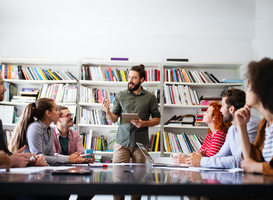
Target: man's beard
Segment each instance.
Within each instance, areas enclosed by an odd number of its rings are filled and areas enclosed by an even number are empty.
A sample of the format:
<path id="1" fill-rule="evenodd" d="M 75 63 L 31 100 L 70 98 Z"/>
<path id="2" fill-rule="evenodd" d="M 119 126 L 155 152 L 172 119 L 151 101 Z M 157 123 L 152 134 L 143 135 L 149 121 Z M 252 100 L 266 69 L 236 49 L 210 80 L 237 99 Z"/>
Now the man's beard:
<path id="1" fill-rule="evenodd" d="M 228 112 L 227 112 L 225 117 L 224 115 L 223 121 L 227 123 L 228 122 L 232 122 L 233 120 L 233 116 Z"/>
<path id="2" fill-rule="evenodd" d="M 133 84 L 134 83 L 130 82 L 128 84 L 128 91 L 130 91 L 132 93 L 137 90 L 138 90 L 141 84 L 141 82 L 140 82 L 132 87 L 131 89 L 129 85 L 129 84 Z"/>

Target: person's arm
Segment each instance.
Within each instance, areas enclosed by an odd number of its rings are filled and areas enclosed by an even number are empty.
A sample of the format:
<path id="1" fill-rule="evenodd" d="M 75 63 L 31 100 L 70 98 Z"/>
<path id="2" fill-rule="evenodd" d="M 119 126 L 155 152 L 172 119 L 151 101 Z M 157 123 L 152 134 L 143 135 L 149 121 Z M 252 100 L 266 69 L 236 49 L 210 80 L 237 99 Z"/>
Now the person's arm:
<path id="1" fill-rule="evenodd" d="M 211 157 L 202 157 L 200 163 L 201 167 L 205 167 L 224 168 L 236 168 L 240 167 L 240 164 L 242 160 L 241 155 L 241 151 L 237 151 L 239 152 L 236 154 L 232 154 L 231 148 L 238 148 L 236 145 L 235 141 L 238 136 L 236 136 L 235 128 L 233 125 L 228 132 L 226 138 L 226 140 L 222 147 L 217 154 Z"/>
<path id="2" fill-rule="evenodd" d="M 6 168 L 6 171 L 9 172 L 10 170 L 10 166 L 11 164 L 9 156 L 5 152 L 1 150 L 0 153 L 0 168 Z"/>
<path id="3" fill-rule="evenodd" d="M 23 153 L 21 152 L 25 151 L 26 147 L 25 145 L 17 151 L 13 153 L 10 157 L 11 163 L 11 167 L 26 167 L 27 165 L 30 161 L 31 156 L 36 155 L 32 153 Z"/>
<path id="4" fill-rule="evenodd" d="M 36 123 L 37 124 L 32 124 L 28 127 L 27 132 L 27 138 L 29 150 L 32 153 L 40 154 L 44 154 L 46 162 L 49 164 L 60 163 L 69 163 L 69 157 L 67 156 L 54 156 L 53 143 L 53 139 L 51 144 L 45 144 L 43 139 L 43 135 L 46 134 L 47 136 L 47 133 L 43 133 L 44 129 Z M 49 149 L 51 149 L 47 152 L 44 152 L 43 149 L 47 147 L 45 146 L 50 146 Z M 53 134 L 53 131 L 50 133 Z"/>
<path id="5" fill-rule="evenodd" d="M 251 147 L 247 131 L 247 124 L 249 121 L 251 115 L 250 114 L 250 107 L 247 105 L 246 104 L 243 108 L 239 109 L 235 112 L 235 118 L 237 122 L 237 126 L 240 139 L 242 151 L 242 153 L 245 159 L 248 158 L 250 158 L 250 149 Z"/>
<path id="6" fill-rule="evenodd" d="M 146 127 L 152 127 L 157 125 L 160 124 L 160 118 L 154 118 L 152 119 L 147 121 L 143 121 L 140 119 L 135 119 L 131 120 L 131 123 L 135 125 L 137 128 Z"/>

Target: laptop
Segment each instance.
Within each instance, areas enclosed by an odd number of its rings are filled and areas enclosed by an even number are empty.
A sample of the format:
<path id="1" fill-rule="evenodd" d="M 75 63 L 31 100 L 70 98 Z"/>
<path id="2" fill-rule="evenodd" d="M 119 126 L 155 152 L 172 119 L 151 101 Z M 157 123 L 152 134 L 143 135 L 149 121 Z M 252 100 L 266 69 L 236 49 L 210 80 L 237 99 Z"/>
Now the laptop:
<path id="1" fill-rule="evenodd" d="M 153 167 L 175 167 L 188 168 L 188 165 L 186 164 L 174 164 L 160 163 L 156 163 L 150 155 L 142 143 L 140 143 L 136 142 L 137 145 L 145 157 L 151 165 Z"/>

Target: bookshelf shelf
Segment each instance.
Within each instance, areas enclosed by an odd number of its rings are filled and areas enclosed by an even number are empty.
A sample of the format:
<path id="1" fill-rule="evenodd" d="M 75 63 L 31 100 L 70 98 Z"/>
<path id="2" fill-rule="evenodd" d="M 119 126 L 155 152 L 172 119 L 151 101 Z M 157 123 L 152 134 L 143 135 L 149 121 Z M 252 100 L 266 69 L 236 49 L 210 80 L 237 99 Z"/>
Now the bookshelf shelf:
<path id="1" fill-rule="evenodd" d="M 163 127 L 164 129 L 167 128 L 171 128 L 182 129 L 186 129 L 201 130 L 206 130 L 209 128 L 205 126 L 189 126 L 175 125 L 164 125 Z"/>
<path id="2" fill-rule="evenodd" d="M 13 123 L 3 123 L 3 126 L 7 126 L 14 127 L 17 125 Z"/>
<path id="3" fill-rule="evenodd" d="M 66 83 L 77 84 L 77 81 L 75 80 L 25 80 L 9 79 L 4 79 L 5 82 L 8 82 L 16 84 L 29 84 L 33 85 L 50 84 L 64 84 Z"/>
<path id="4" fill-rule="evenodd" d="M 206 69 L 227 69 L 227 68 L 235 70 L 235 69 L 239 69 L 240 67 L 243 63 L 210 63 L 192 62 L 175 62 L 167 61 L 165 62 L 164 63 L 164 68 L 169 68 L 178 67 L 176 68 L 183 67 L 189 67 L 193 69 L 197 69 L 198 70 L 199 68 Z"/>
<path id="5" fill-rule="evenodd" d="M 243 83 L 195 83 L 179 82 L 166 82 L 163 84 L 170 85 L 185 85 L 197 87 L 204 87 L 206 88 L 211 87 L 209 88 L 213 87 L 224 88 L 228 86 L 243 86 Z"/>
<path id="6" fill-rule="evenodd" d="M 129 82 L 123 82 L 107 81 L 97 81 L 83 80 L 79 80 L 80 84 L 85 86 L 90 85 L 94 85 L 109 86 L 113 87 L 114 86 L 122 87 L 126 87 L 128 83 Z M 145 82 L 144 81 L 143 86 L 159 86 L 160 84 L 160 82 L 158 81 L 152 81 L 148 82 Z"/>
<path id="7" fill-rule="evenodd" d="M 186 105 L 172 104 L 164 104 L 164 107 L 167 108 L 207 108 L 210 106 L 204 105 Z"/>
<path id="8" fill-rule="evenodd" d="M 87 124 L 78 124 L 78 127 L 86 127 L 93 128 L 91 127 L 96 128 L 118 128 L 118 125 L 101 125 Z"/>

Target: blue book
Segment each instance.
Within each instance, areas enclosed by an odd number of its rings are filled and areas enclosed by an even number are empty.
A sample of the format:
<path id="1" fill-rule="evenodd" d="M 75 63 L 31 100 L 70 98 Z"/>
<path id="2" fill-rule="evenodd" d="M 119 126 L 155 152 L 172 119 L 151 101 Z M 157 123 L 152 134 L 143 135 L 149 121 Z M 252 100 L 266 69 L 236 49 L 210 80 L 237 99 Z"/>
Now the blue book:
<path id="1" fill-rule="evenodd" d="M 243 79 L 224 79 L 220 82 L 223 83 L 243 83 Z"/>
<path id="2" fill-rule="evenodd" d="M 107 81 L 111 81 L 109 71 L 107 69 L 105 72 Z"/>
<path id="3" fill-rule="evenodd" d="M 37 68 L 34 68 L 35 71 L 39 79 L 39 80 L 43 80 L 43 79 L 39 72 Z"/>
<path id="4" fill-rule="evenodd" d="M 171 87 L 169 84 L 168 87 L 170 96 L 171 104 L 173 104 L 172 94 Z"/>

